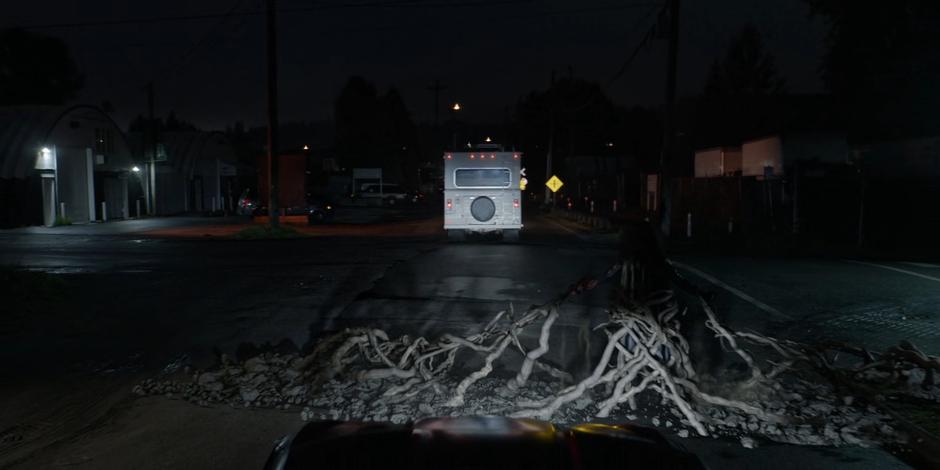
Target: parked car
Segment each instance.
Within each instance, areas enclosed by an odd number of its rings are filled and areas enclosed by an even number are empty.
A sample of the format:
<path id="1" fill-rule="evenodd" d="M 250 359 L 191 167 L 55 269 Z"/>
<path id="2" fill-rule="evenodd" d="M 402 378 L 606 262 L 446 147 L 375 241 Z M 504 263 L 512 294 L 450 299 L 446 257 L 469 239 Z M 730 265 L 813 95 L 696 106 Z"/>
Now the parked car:
<path id="1" fill-rule="evenodd" d="M 380 199 L 382 203 L 390 206 L 409 201 L 409 192 L 404 188 L 397 184 L 384 184 L 380 185 L 376 183 L 371 183 L 362 185 L 361 191 L 356 196 L 363 199 Z"/>
<path id="2" fill-rule="evenodd" d="M 312 225 L 326 223 L 330 222 L 333 218 L 335 207 L 332 203 L 325 201 L 311 201 L 306 208 L 307 209 L 308 223 Z"/>
<path id="3" fill-rule="evenodd" d="M 249 189 L 245 189 L 239 198 L 236 210 L 239 215 L 250 215 L 255 214 L 259 203 L 257 199 L 251 196 Z"/>
<path id="4" fill-rule="evenodd" d="M 418 204 L 419 203 L 425 202 L 426 198 L 425 194 L 420 191 L 408 191 L 407 196 L 407 200 L 412 203 Z"/>
<path id="5" fill-rule="evenodd" d="M 286 216 L 291 216 L 306 215 L 309 224 L 319 224 L 331 222 L 335 211 L 335 206 L 331 203 L 326 201 L 312 200 L 305 205 L 301 206 L 291 206 L 282 208 L 282 214 Z M 268 214 L 268 208 L 265 206 L 257 206 L 253 214 L 263 216 Z"/>

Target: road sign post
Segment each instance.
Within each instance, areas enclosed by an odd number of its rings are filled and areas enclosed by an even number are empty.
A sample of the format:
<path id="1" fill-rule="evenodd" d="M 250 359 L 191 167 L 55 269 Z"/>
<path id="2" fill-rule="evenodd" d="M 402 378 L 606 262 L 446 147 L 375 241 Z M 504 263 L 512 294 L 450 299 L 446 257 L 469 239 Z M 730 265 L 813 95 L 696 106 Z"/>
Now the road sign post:
<path id="1" fill-rule="evenodd" d="M 545 184 L 552 192 L 552 193 L 556 193 L 564 184 L 558 177 L 553 175 Z"/>

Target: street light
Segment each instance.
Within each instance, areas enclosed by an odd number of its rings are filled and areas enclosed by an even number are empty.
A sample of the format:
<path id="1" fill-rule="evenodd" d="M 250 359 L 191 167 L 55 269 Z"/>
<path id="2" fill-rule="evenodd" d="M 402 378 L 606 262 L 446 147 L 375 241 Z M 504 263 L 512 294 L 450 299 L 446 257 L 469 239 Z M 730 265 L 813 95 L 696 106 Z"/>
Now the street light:
<path id="1" fill-rule="evenodd" d="M 451 108 L 452 112 L 453 124 L 453 131 L 452 148 L 457 151 L 457 112 L 461 110 L 461 105 L 456 101 Z"/>
<path id="2" fill-rule="evenodd" d="M 140 168 L 136 165 L 131 168 L 131 171 L 135 173 L 139 173 L 140 172 Z"/>

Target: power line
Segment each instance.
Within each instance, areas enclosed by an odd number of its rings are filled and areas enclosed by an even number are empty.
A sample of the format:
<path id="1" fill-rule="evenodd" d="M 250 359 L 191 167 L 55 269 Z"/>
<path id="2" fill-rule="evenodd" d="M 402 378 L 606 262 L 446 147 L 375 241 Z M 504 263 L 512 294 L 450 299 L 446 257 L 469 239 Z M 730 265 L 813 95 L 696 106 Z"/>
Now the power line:
<path id="1" fill-rule="evenodd" d="M 297 13 L 332 10 L 364 8 L 456 8 L 496 6 L 529 3 L 534 0 L 469 0 L 454 2 L 403 0 L 389 1 L 357 2 L 326 4 L 304 7 L 280 8 L 279 13 Z M 226 13 L 212 13 L 192 15 L 182 15 L 158 17 L 144 17 L 109 20 L 42 24 L 19 26 L 20 28 L 33 30 L 42 29 L 55 29 L 106 26 L 115 26 L 135 24 L 146 24 L 185 21 L 197 21 L 236 16 L 257 16 L 265 14 L 265 10 L 257 9 L 230 14 Z"/>
<path id="2" fill-rule="evenodd" d="M 626 71 L 640 52 L 656 34 L 656 25 L 654 24 L 644 35 L 634 48 L 631 53 L 621 65 L 616 73 L 609 79 L 607 86 L 609 87 L 626 72 Z M 634 24 L 629 34 L 631 34 L 641 27 L 658 8 L 653 7 L 641 19 Z M 656 5 L 659 7 L 665 8 L 665 5 Z"/>

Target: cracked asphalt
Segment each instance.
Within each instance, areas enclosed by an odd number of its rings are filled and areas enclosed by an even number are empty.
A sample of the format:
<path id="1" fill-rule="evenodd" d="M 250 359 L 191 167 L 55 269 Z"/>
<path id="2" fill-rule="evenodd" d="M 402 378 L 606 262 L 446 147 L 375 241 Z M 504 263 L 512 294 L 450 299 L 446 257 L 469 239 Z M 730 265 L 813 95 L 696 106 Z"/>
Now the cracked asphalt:
<path id="1" fill-rule="evenodd" d="M 102 226 L 0 231 L 0 265 L 42 271 L 64 282 L 59 295 L 37 311 L 0 317 L 0 357 L 5 369 L 0 386 L 0 468 L 260 468 L 275 438 L 302 427 L 296 412 L 203 407 L 159 397 L 135 398 L 128 391 L 140 378 L 158 375 L 165 366 L 183 358 L 198 368 L 213 363 L 218 353 L 237 354 L 267 343 L 303 347 L 326 332 L 354 324 L 377 324 L 397 333 L 430 334 L 444 330 L 462 332 L 510 304 L 523 307 L 549 299 L 582 276 L 602 274 L 616 259 L 615 236 L 586 233 L 565 222 L 528 216 L 523 241 L 517 245 L 494 242 L 447 243 L 434 213 L 418 211 L 383 223 L 373 210 L 364 224 L 345 223 L 320 235 L 300 240 L 242 242 L 153 236 L 154 231 L 185 228 L 193 233 L 238 221 L 176 219 L 122 222 Z M 686 254 L 676 260 L 709 278 L 683 271 L 693 282 L 716 292 L 716 307 L 729 326 L 782 334 L 797 339 L 827 335 L 876 347 L 909 338 L 931 353 L 940 352 L 937 327 L 940 268 L 928 263 L 880 262 L 875 266 L 842 260 L 734 258 Z M 898 458 L 878 449 L 848 448 L 833 449 L 767 444 L 750 451 L 733 442 L 686 438 L 681 441 L 713 467 L 820 468 L 907 468 Z M 563 359 L 584 348 L 575 333 L 603 319 L 606 291 L 599 289 L 571 304 L 560 327 L 572 330 L 553 351 Z M 784 319 L 767 312 L 758 303 L 784 314 Z M 354 235 L 368 229 L 370 237 Z"/>

